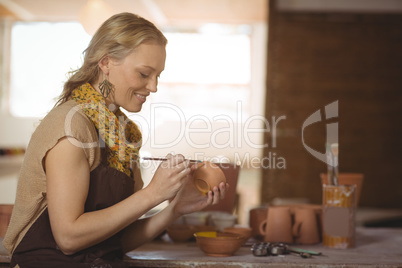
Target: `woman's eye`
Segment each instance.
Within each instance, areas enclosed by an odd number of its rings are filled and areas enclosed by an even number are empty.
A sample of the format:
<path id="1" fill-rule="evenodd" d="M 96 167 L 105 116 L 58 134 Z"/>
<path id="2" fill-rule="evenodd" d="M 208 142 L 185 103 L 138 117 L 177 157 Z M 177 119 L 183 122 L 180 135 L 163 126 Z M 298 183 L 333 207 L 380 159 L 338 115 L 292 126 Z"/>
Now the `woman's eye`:
<path id="1" fill-rule="evenodd" d="M 145 74 L 140 72 L 140 75 L 144 78 L 146 78 L 150 75 Z"/>

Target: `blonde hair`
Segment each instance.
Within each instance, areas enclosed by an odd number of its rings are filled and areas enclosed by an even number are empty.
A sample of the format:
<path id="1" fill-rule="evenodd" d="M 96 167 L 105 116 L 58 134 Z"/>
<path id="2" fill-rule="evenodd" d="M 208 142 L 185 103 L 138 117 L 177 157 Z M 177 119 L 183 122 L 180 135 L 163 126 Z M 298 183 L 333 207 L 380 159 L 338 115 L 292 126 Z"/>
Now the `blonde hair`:
<path id="1" fill-rule="evenodd" d="M 71 72 L 68 80 L 64 85 L 63 91 L 56 105 L 60 105 L 69 99 L 73 90 L 83 84 L 88 82 L 92 84 L 97 80 L 100 74 L 100 68 L 98 68 L 98 63 L 103 57 L 107 55 L 117 60 L 122 60 L 136 48 L 141 44 L 147 42 L 154 42 L 166 47 L 167 40 L 161 31 L 151 22 L 135 14 L 125 12 L 112 16 L 101 25 L 92 38 L 88 46 L 84 52 L 84 61 L 82 66 L 78 69 Z"/>

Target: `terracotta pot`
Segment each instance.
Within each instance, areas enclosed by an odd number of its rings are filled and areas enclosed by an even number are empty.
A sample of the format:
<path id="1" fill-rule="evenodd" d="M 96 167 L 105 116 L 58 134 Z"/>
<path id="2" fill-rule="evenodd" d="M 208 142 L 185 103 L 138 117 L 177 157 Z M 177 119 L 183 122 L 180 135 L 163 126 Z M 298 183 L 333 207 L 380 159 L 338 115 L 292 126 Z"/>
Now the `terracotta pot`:
<path id="1" fill-rule="evenodd" d="M 267 219 L 268 207 L 264 206 L 266 207 L 260 207 L 251 209 L 249 213 L 249 224 L 252 229 L 252 236 L 258 240 L 263 240 L 264 235 L 260 232 L 260 228 L 261 222 L 265 221 Z"/>
<path id="2" fill-rule="evenodd" d="M 317 220 L 316 213 L 313 208 L 306 208 L 296 207 L 294 210 L 294 222 L 292 230 L 293 235 L 295 238 L 295 242 L 299 244 L 315 244 L 320 242 L 319 228 Z"/>
<path id="3" fill-rule="evenodd" d="M 211 256 L 221 257 L 232 256 L 241 246 L 243 242 L 242 236 L 237 234 L 231 233 L 204 232 L 198 232 L 193 235 L 196 237 L 197 244 L 199 247 L 206 255 Z"/>
<path id="4" fill-rule="evenodd" d="M 232 163 L 214 163 L 219 166 L 223 172 L 226 179 L 226 181 L 229 185 L 229 187 L 226 191 L 224 199 L 220 200 L 218 204 L 208 206 L 202 210 L 209 211 L 218 211 L 222 212 L 222 211 L 233 214 L 238 204 L 237 185 L 239 175 L 240 171 L 240 166 L 236 164 Z"/>
<path id="5" fill-rule="evenodd" d="M 204 194 L 208 193 L 208 191 L 210 191 L 216 186 L 220 186 L 218 185 L 222 182 L 226 182 L 226 178 L 223 172 L 220 168 L 220 167 L 213 163 L 206 161 L 203 162 L 198 164 L 198 166 L 193 175 L 195 185 L 200 192 Z"/>
<path id="6" fill-rule="evenodd" d="M 280 206 L 278 207 L 269 207 L 268 212 L 267 219 L 260 224 L 260 231 L 264 236 L 264 242 L 274 242 L 293 243 L 292 228 L 292 219 L 290 209 L 290 207 Z"/>
<path id="7" fill-rule="evenodd" d="M 252 235 L 252 228 L 244 227 L 228 227 L 223 230 L 225 232 L 238 234 L 242 236 L 243 238 L 243 245 Z"/>
<path id="8" fill-rule="evenodd" d="M 301 209 L 306 209 L 311 210 L 314 212 L 319 236 L 319 240 L 322 241 L 322 235 L 321 237 L 322 232 L 323 212 L 323 210 L 322 205 L 315 204 L 311 204 L 301 203 L 300 204 L 296 204 L 280 205 L 274 207 L 286 207 L 290 209 L 293 224 L 292 227 L 292 234 L 295 227 L 294 228 L 295 219 L 294 221 L 295 217 L 296 210 Z"/>
<path id="9" fill-rule="evenodd" d="M 169 226 L 165 229 L 170 238 L 175 242 L 183 242 L 187 241 L 192 238 L 197 229 L 193 226 L 186 225 L 182 224 L 174 224 Z"/>
<path id="10" fill-rule="evenodd" d="M 355 203 L 357 209 L 359 202 L 363 183 L 364 179 L 364 174 L 362 173 L 339 173 L 338 184 L 341 185 L 356 185 L 356 196 Z M 328 177 L 326 173 L 321 173 L 320 175 L 322 185 L 323 184 L 328 184 Z"/>

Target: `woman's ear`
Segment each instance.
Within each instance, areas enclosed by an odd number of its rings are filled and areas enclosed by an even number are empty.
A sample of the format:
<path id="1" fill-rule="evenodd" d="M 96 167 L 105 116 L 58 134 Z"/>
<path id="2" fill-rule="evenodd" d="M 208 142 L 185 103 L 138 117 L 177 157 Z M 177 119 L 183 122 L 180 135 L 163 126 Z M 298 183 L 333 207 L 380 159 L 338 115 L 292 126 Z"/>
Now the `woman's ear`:
<path id="1" fill-rule="evenodd" d="M 109 71 L 110 59 L 108 55 L 103 56 L 100 60 L 99 59 L 98 65 L 100 69 L 101 69 L 104 74 L 108 75 L 109 73 Z"/>

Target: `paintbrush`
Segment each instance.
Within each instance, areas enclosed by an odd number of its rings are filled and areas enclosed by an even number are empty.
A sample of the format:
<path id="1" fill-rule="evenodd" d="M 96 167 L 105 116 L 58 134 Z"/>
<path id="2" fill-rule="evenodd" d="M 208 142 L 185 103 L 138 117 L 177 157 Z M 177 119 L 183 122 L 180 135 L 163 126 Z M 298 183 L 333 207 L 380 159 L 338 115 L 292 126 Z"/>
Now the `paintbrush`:
<path id="1" fill-rule="evenodd" d="M 331 151 L 333 155 L 333 168 L 334 166 L 333 179 L 334 185 L 338 185 L 338 181 L 339 171 L 338 164 L 339 148 L 338 143 L 335 143 L 331 144 Z"/>
<path id="2" fill-rule="evenodd" d="M 333 158 L 332 156 L 331 147 L 329 143 L 326 143 L 326 150 L 327 168 L 327 184 L 332 185 L 334 184 L 333 177 Z"/>
<path id="3" fill-rule="evenodd" d="M 141 159 L 145 160 L 149 160 L 160 161 L 165 161 L 169 159 L 165 158 L 161 158 L 149 157 L 144 157 Z M 187 160 L 190 162 L 194 162 L 199 163 L 203 162 L 200 160 L 194 160 L 184 159 Z"/>

